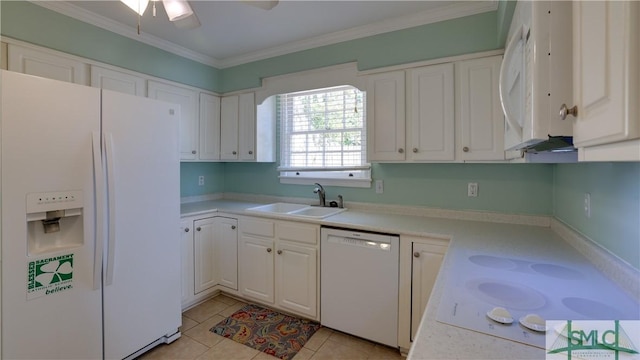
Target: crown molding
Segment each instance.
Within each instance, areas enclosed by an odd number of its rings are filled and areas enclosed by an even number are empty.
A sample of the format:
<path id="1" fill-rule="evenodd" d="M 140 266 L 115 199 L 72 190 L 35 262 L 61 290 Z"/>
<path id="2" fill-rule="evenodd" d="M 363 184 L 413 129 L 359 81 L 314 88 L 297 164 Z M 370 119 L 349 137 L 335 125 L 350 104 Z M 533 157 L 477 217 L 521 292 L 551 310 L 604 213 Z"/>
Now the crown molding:
<path id="1" fill-rule="evenodd" d="M 433 10 L 417 13 L 407 16 L 398 17 L 337 32 L 289 43 L 242 55 L 218 60 L 221 68 L 226 68 L 291 53 L 342 42 L 409 28 L 477 14 L 497 10 L 498 6 L 498 0 L 490 1 L 469 1 L 461 2 Z"/>
<path id="2" fill-rule="evenodd" d="M 180 46 L 176 44 L 146 33 L 137 34 L 137 30 L 129 26 L 89 11 L 65 1 L 47 1 L 27 0 L 32 3 L 48 9 L 109 31 L 117 34 L 146 44 L 188 59 L 218 68 L 220 68 L 219 60 Z"/>
<path id="3" fill-rule="evenodd" d="M 104 29 L 191 60 L 222 69 L 273 57 L 356 39 L 433 23 L 498 10 L 498 0 L 480 1 L 470 1 L 458 2 L 441 8 L 386 20 L 324 35 L 285 44 L 237 56 L 220 59 L 214 58 L 178 45 L 149 34 L 143 33 L 138 35 L 136 29 L 129 26 L 86 10 L 65 1 L 45 1 L 29 0 L 30 2 L 59 13 Z"/>

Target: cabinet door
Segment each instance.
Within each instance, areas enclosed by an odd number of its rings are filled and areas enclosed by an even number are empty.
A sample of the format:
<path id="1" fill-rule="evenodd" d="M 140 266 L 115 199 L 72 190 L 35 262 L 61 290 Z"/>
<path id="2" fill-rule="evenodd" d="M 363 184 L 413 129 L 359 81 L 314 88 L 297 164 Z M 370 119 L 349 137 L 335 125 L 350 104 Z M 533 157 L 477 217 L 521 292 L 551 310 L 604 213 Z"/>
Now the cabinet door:
<path id="1" fill-rule="evenodd" d="M 504 117 L 500 106 L 498 93 L 499 70 L 501 62 L 501 56 L 490 57 L 458 62 L 456 66 L 456 108 L 457 136 L 456 153 L 459 159 L 467 161 L 500 160 L 505 160 L 504 145 Z"/>
<path id="2" fill-rule="evenodd" d="M 192 220 L 185 220 L 180 223 L 181 237 L 181 281 L 181 303 L 184 305 L 191 301 L 194 295 L 194 261 L 193 257 L 194 251 L 193 237 Z"/>
<path id="3" fill-rule="evenodd" d="M 220 98 L 209 94 L 201 93 L 200 96 L 200 109 L 199 132 L 199 160 L 220 160 Z"/>
<path id="4" fill-rule="evenodd" d="M 574 146 L 579 147 L 616 142 L 640 137 L 640 120 L 638 120 L 638 53 L 639 11 L 640 3 L 633 1 L 575 1 L 573 5 L 574 102 L 578 109 L 578 115 L 574 124 Z"/>
<path id="5" fill-rule="evenodd" d="M 428 301 L 445 253 L 447 248 L 442 246 L 413 242 L 412 274 L 411 304 L 411 341 L 413 341 L 421 320 L 423 313 Z"/>
<path id="6" fill-rule="evenodd" d="M 238 248 L 237 223 L 236 219 L 221 217 L 217 217 L 215 222 L 214 239 L 214 258 L 216 277 L 216 283 L 231 289 L 237 290 L 238 278 Z"/>
<path id="7" fill-rule="evenodd" d="M 411 93 L 409 97 L 411 102 L 408 125 L 411 144 L 408 155 L 411 160 L 454 160 L 455 156 L 454 149 L 454 125 L 455 121 L 454 102 L 454 89 L 453 64 L 443 64 L 408 70 L 408 88 Z"/>
<path id="8" fill-rule="evenodd" d="M 216 218 L 209 218 L 200 220 L 193 221 L 195 230 L 194 237 L 194 256 L 195 294 L 199 293 L 212 287 L 217 284 L 217 278 L 215 262 L 216 249 L 215 248 L 215 242 Z"/>
<path id="9" fill-rule="evenodd" d="M 220 158 L 224 160 L 238 160 L 238 154 L 239 108 L 239 96 L 229 96 L 221 98 L 221 138 L 220 142 L 221 146 L 221 151 Z"/>
<path id="10" fill-rule="evenodd" d="M 41 77 L 84 85 L 88 85 L 87 76 L 87 65 L 79 61 L 64 57 L 51 53 L 32 49 L 12 44 L 8 44 L 8 70 Z"/>
<path id="11" fill-rule="evenodd" d="M 254 93 L 248 93 L 239 95 L 239 130 L 238 137 L 239 141 L 238 150 L 239 159 L 247 161 L 254 160 L 256 159 L 256 147 L 256 106 Z"/>
<path id="12" fill-rule="evenodd" d="M 198 93 L 193 90 L 172 85 L 153 81 L 148 81 L 148 97 L 180 105 L 180 112 L 181 116 L 180 123 L 180 154 L 181 160 L 193 160 L 197 158 L 198 140 Z"/>
<path id="13" fill-rule="evenodd" d="M 317 250 L 311 247 L 299 246 L 283 242 L 279 242 L 275 261 L 276 283 L 276 303 L 281 307 L 313 318 L 317 318 Z"/>
<path id="14" fill-rule="evenodd" d="M 368 160 L 373 161 L 400 161 L 405 160 L 405 71 L 397 71 L 370 76 L 368 80 L 367 93 L 367 142 Z"/>
<path id="15" fill-rule="evenodd" d="M 145 81 L 143 78 L 131 75 L 122 72 L 91 65 L 91 86 L 104 89 L 125 93 L 138 96 L 146 96 L 146 90 Z"/>
<path id="16" fill-rule="evenodd" d="M 250 235 L 242 234 L 240 238 L 239 257 L 239 280 L 240 292 L 245 296 L 265 302 L 274 303 L 274 278 L 273 239 L 255 237 Z"/>

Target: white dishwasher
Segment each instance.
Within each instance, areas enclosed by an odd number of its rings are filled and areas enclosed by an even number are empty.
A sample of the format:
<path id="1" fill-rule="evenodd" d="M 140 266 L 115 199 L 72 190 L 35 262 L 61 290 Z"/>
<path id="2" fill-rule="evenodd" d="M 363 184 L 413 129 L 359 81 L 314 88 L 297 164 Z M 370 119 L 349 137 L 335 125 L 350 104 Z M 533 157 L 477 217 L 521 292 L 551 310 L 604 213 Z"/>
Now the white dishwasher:
<path id="1" fill-rule="evenodd" d="M 321 231 L 321 325 L 389 346 L 397 347 L 399 262 L 399 236 L 323 227 Z"/>

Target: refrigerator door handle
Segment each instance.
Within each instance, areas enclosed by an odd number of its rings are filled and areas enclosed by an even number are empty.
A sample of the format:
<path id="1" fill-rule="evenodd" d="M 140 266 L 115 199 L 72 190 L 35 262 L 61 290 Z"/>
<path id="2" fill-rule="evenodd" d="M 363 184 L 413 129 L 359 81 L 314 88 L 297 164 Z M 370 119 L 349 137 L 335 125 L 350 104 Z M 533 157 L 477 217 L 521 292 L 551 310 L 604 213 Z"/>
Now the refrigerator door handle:
<path id="1" fill-rule="evenodd" d="M 106 282 L 106 286 L 113 284 L 115 255 L 116 238 L 115 233 L 116 229 L 115 218 L 115 210 L 116 206 L 115 201 L 115 181 L 113 151 L 113 138 L 111 133 L 105 133 L 105 155 L 107 171 L 107 191 L 108 213 L 108 227 L 107 250 Z"/>
<path id="2" fill-rule="evenodd" d="M 97 290 L 101 288 L 102 272 L 102 265 L 104 245 L 104 203 L 104 175 L 102 159 L 100 132 L 92 132 L 93 165 L 95 188 L 95 244 L 94 259 L 93 290 Z"/>

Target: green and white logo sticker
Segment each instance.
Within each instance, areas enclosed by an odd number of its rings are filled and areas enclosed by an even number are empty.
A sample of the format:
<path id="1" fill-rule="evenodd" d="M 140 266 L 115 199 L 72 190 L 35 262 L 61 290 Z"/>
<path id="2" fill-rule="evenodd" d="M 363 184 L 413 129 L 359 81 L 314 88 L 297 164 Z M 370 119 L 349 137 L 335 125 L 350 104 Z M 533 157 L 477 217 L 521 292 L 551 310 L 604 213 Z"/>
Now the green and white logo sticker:
<path id="1" fill-rule="evenodd" d="M 636 320 L 567 320 L 561 321 L 547 320 L 548 329 L 546 337 L 546 360 L 585 359 L 594 360 L 601 359 L 624 360 L 639 360 L 640 356 L 636 343 L 640 337 L 640 321 Z"/>
<path id="2" fill-rule="evenodd" d="M 73 287 L 73 253 L 64 255 L 31 261 L 28 265 L 27 300 L 28 300 L 72 289 Z"/>

